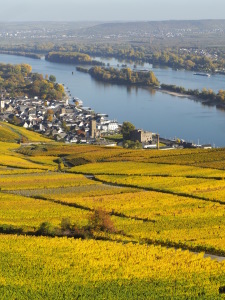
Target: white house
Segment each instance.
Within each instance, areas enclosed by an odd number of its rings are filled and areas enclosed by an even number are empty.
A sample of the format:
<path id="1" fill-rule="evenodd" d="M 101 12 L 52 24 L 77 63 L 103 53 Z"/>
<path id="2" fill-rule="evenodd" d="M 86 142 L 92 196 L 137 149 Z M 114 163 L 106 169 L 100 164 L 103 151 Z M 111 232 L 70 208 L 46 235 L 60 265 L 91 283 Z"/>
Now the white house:
<path id="1" fill-rule="evenodd" d="M 105 132 L 115 131 L 118 130 L 119 126 L 118 122 L 114 120 L 115 121 L 106 121 L 103 123 L 101 123 L 101 130 Z"/>

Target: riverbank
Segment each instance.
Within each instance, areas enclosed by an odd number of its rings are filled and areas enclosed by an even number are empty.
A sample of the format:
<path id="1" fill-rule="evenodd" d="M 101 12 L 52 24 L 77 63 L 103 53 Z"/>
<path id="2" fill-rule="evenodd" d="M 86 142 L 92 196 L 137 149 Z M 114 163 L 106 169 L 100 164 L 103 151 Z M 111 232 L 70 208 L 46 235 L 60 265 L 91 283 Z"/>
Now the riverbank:
<path id="1" fill-rule="evenodd" d="M 225 110 L 225 103 L 222 102 L 217 99 L 203 99 L 202 97 L 194 96 L 196 95 L 185 94 L 177 92 L 175 92 L 168 90 L 164 88 L 154 88 L 158 91 L 172 96 L 183 98 L 186 98 L 198 102 L 202 103 L 204 105 L 210 106 L 214 106 L 219 109 Z"/>
<path id="2" fill-rule="evenodd" d="M 26 57 L 36 59 L 41 59 L 41 55 L 40 54 L 32 53 L 21 52 L 9 51 L 0 50 L 0 54 L 12 55 Z"/>
<path id="3" fill-rule="evenodd" d="M 158 91 L 162 93 L 168 94 L 168 95 L 176 97 L 189 99 L 192 100 L 199 102 L 200 102 L 207 105 L 208 104 L 209 106 L 213 105 L 213 102 L 211 105 L 211 101 L 210 104 L 209 105 L 209 101 L 205 100 L 206 99 L 201 99 L 197 97 L 192 95 L 184 94 L 176 92 L 173 92 L 165 89 L 159 88 L 154 88 Z"/>
<path id="4" fill-rule="evenodd" d="M 187 95 L 189 94 L 184 94 L 176 92 L 172 92 L 168 90 L 160 88 L 155 88 L 157 91 L 168 94 L 172 96 L 183 98 L 187 98 L 193 100 L 201 100 L 199 99 L 195 96 Z"/>

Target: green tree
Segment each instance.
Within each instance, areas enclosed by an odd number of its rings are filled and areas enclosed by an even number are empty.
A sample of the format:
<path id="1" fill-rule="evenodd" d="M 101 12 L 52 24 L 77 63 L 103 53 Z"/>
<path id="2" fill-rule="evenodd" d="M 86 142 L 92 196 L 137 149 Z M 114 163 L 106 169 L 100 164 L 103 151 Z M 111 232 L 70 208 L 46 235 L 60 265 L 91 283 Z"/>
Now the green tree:
<path id="1" fill-rule="evenodd" d="M 69 128 L 66 124 L 66 121 L 62 121 L 62 128 L 66 131 L 64 132 L 69 132 L 70 130 L 70 126 Z"/>
<path id="2" fill-rule="evenodd" d="M 61 225 L 61 229 L 64 231 L 73 229 L 72 228 L 72 226 L 70 218 L 63 218 L 60 225 Z"/>
<path id="3" fill-rule="evenodd" d="M 131 123 L 126 121 L 127 122 L 123 122 L 121 132 L 123 136 L 124 141 L 125 140 L 129 140 L 130 138 L 131 131 L 135 130 L 135 126 Z"/>
<path id="4" fill-rule="evenodd" d="M 126 140 L 123 142 L 123 146 L 124 148 L 137 149 L 142 149 L 142 143 L 138 142 L 140 141 L 135 141 L 135 142 L 130 140 Z"/>
<path id="5" fill-rule="evenodd" d="M 45 236 L 55 236 L 56 232 L 56 228 L 50 223 L 48 222 L 45 222 L 41 223 L 37 231 L 37 234 Z"/>
<path id="6" fill-rule="evenodd" d="M 21 124 L 21 120 L 16 116 L 14 115 L 11 121 L 12 124 L 17 125 L 17 126 Z"/>
<path id="7" fill-rule="evenodd" d="M 56 77 L 54 75 L 50 75 L 49 77 L 49 81 L 54 82 L 56 82 Z"/>

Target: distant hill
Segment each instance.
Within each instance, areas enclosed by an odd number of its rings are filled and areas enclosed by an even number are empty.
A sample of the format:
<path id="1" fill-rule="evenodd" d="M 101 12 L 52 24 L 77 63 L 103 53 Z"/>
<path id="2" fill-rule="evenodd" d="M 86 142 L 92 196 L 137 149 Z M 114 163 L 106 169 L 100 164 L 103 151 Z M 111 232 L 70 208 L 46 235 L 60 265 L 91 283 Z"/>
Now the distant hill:
<path id="1" fill-rule="evenodd" d="M 103 38 L 108 41 L 118 39 L 122 41 L 126 40 L 135 41 L 148 41 L 152 39 L 156 42 L 159 40 L 165 40 L 169 46 L 169 43 L 178 40 L 189 45 L 190 41 L 193 43 L 197 43 L 202 42 L 211 45 L 213 44 L 218 45 L 224 45 L 224 40 L 220 40 L 225 37 L 225 20 L 173 20 L 169 21 L 160 21 L 138 22 L 116 22 L 100 24 L 86 28 L 81 29 L 79 32 L 85 35 L 92 36 L 92 38 Z"/>
<path id="2" fill-rule="evenodd" d="M 225 20 L 173 20 L 169 21 L 158 21 L 136 22 L 116 22 L 100 24 L 90 27 L 81 30 L 85 33 L 90 33 L 113 34 L 111 33 L 117 34 L 121 34 L 128 33 L 131 31 L 146 31 L 150 33 L 154 33 L 169 30 L 184 31 L 182 30 L 195 31 L 215 31 L 219 30 L 224 31 L 225 29 Z"/>
<path id="3" fill-rule="evenodd" d="M 166 21 L 156 21 L 112 22 L 35 22 L 12 22 L 6 23 L 0 22 L 0 33 L 2 38 L 1 45 L 7 45 L 20 44 L 23 40 L 23 45 L 32 43 L 44 42 L 44 47 L 37 48 L 39 53 L 52 50 L 51 47 L 47 42 L 59 43 L 74 43 L 74 38 L 77 42 L 88 42 L 88 44 L 97 42 L 106 43 L 120 42 L 149 43 L 152 45 L 170 47 L 174 45 L 201 46 L 225 46 L 225 20 L 170 20 Z M 20 51 L 26 51 L 27 45 Z"/>

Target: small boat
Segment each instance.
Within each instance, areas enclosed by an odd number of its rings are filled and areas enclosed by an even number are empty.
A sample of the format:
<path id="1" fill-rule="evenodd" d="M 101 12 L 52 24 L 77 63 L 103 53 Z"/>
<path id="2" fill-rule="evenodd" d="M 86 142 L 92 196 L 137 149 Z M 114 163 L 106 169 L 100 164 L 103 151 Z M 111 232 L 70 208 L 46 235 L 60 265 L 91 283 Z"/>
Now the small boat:
<path id="1" fill-rule="evenodd" d="M 212 76 L 208 73 L 194 73 L 194 75 L 201 76 L 209 77 Z"/>
<path id="2" fill-rule="evenodd" d="M 83 101 L 80 99 L 76 97 L 73 97 L 73 102 L 77 105 L 79 106 L 83 105 Z"/>

